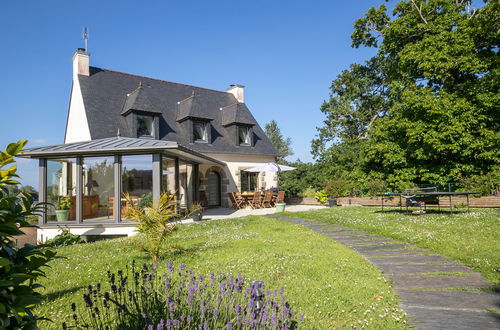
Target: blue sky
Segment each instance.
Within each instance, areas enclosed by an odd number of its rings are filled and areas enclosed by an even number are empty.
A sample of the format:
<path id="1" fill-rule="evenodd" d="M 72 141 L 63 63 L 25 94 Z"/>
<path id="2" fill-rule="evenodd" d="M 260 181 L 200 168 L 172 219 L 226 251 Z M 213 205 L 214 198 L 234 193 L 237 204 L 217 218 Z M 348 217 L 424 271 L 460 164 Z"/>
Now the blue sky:
<path id="1" fill-rule="evenodd" d="M 295 153 L 289 160 L 311 161 L 310 144 L 324 118 L 319 109 L 322 102 L 328 98 L 331 81 L 352 62 L 362 62 L 375 52 L 371 49 L 355 49 L 350 47 L 350 36 L 355 19 L 362 17 L 370 7 L 380 5 L 383 0 L 319 1 L 234 1 L 9 1 L 3 3 L 0 18 L 1 61 L 0 70 L 1 121 L 0 140 L 1 150 L 9 142 L 24 138 L 30 141 L 29 146 L 63 143 L 66 118 L 71 86 L 71 57 L 75 49 L 84 45 L 81 36 L 82 28 L 87 25 L 90 33 L 89 48 L 91 65 L 161 79 L 221 90 L 235 83 L 245 85 L 245 101 L 262 127 L 275 118 L 285 137 L 291 137 Z M 36 162 L 20 160 L 18 165 L 25 184 L 37 185 Z"/>

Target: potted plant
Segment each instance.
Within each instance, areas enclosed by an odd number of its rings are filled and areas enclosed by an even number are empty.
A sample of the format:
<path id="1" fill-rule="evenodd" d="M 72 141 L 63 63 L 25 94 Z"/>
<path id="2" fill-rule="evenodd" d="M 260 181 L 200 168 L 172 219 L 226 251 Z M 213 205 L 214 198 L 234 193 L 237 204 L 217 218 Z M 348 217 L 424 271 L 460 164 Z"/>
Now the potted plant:
<path id="1" fill-rule="evenodd" d="M 58 222 L 68 221 L 69 215 L 69 211 L 72 205 L 71 197 L 69 196 L 60 196 L 59 201 L 56 206 L 56 217 Z"/>
<path id="2" fill-rule="evenodd" d="M 286 211 L 285 210 L 285 208 L 286 204 L 284 200 L 284 194 L 282 191 L 281 195 L 279 192 L 275 203 L 276 211 L 277 213 Z"/>
<path id="3" fill-rule="evenodd" d="M 203 209 L 204 209 L 201 203 L 193 203 L 193 205 L 189 208 L 188 213 L 191 214 L 194 221 L 202 221 L 203 213 Z"/>

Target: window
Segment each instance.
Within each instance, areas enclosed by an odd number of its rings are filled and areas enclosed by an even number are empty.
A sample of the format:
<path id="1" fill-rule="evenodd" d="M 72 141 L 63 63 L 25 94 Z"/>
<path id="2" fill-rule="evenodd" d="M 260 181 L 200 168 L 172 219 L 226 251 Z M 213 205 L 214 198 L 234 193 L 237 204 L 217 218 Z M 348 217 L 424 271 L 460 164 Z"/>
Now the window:
<path id="1" fill-rule="evenodd" d="M 258 173 L 252 172 L 241 171 L 241 176 L 240 174 L 241 180 L 241 191 L 256 191 L 257 189 L 257 183 Z"/>
<path id="2" fill-rule="evenodd" d="M 154 135 L 153 122 L 153 117 L 151 116 L 139 116 L 139 115 L 135 118 L 137 118 L 136 122 L 137 126 L 137 137 L 141 137 L 144 136 L 149 137 L 153 137 Z"/>
<path id="3" fill-rule="evenodd" d="M 208 125 L 206 122 L 198 121 L 194 121 L 193 124 L 193 136 L 194 142 L 208 142 Z"/>
<path id="4" fill-rule="evenodd" d="M 251 144 L 251 128 L 249 127 L 238 127 L 238 131 L 239 143 L 240 146 L 250 146 Z"/>
<path id="5" fill-rule="evenodd" d="M 47 160 L 47 179 L 46 183 L 47 201 L 49 203 L 47 206 L 46 220 L 49 222 L 58 220 L 61 221 L 76 220 L 76 181 L 77 171 L 75 158 L 62 158 L 60 159 L 52 159 Z M 56 211 L 55 207 L 63 198 L 71 201 L 69 212 L 61 212 Z"/>
<path id="6" fill-rule="evenodd" d="M 103 156 L 101 157 L 85 157 L 83 160 L 82 171 L 83 195 L 82 214 L 83 220 L 98 219 L 109 219 L 114 217 L 113 201 L 114 201 L 114 156 Z"/>

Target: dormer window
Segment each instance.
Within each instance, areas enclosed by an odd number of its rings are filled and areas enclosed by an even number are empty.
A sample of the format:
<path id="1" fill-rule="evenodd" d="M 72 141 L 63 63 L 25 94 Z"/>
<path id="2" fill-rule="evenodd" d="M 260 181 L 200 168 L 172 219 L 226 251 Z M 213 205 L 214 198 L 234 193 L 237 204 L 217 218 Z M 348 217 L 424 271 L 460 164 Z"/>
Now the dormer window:
<path id="1" fill-rule="evenodd" d="M 153 116 L 137 115 L 136 117 L 136 121 L 137 137 L 153 137 L 155 136 L 154 127 L 153 122 L 154 124 L 154 120 Z"/>
<path id="2" fill-rule="evenodd" d="M 208 141 L 208 122 L 200 121 L 193 121 L 193 140 L 194 142 L 203 143 L 207 143 Z"/>
<path id="3" fill-rule="evenodd" d="M 239 126 L 238 129 L 238 137 L 239 145 L 242 146 L 251 146 L 251 134 L 252 130 L 251 127 L 245 126 Z"/>

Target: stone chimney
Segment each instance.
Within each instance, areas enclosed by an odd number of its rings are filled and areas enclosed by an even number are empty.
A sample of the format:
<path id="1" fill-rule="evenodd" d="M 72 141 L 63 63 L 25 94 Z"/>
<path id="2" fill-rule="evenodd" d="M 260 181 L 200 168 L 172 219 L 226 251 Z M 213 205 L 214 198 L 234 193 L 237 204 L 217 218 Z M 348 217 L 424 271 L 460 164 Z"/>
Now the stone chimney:
<path id="1" fill-rule="evenodd" d="M 244 103 L 244 87 L 246 86 L 241 85 L 233 84 L 225 91 L 232 94 L 233 94 L 235 98 L 236 98 L 238 103 Z"/>
<path id="2" fill-rule="evenodd" d="M 90 53 L 86 52 L 83 48 L 78 48 L 76 52 L 74 54 L 72 59 L 73 63 L 73 76 L 75 79 L 78 75 L 82 75 L 89 76 L 89 59 Z"/>

